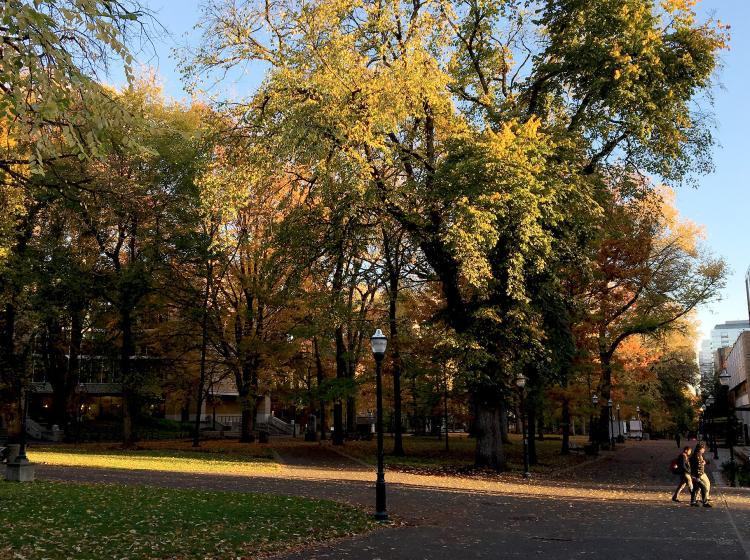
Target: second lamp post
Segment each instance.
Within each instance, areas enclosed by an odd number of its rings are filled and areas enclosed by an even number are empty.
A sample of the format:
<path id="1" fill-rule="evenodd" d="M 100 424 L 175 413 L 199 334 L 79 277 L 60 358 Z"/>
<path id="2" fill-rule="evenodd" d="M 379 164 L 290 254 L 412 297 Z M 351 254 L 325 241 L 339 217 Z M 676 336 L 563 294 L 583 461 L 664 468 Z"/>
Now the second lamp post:
<path id="1" fill-rule="evenodd" d="M 376 492 L 376 508 L 375 517 L 377 520 L 384 521 L 388 519 L 386 507 L 386 489 L 384 475 L 383 427 L 382 381 L 382 361 L 384 357 L 387 345 L 387 339 L 380 329 L 378 328 L 370 340 L 372 352 L 376 363 L 376 421 L 377 443 L 377 469 Z"/>
<path id="2" fill-rule="evenodd" d="M 525 376 L 523 374 L 519 374 L 516 379 L 515 382 L 519 390 L 522 431 L 523 447 L 524 472 L 523 474 L 524 478 L 530 478 L 530 471 L 527 433 L 526 424 L 524 404 L 524 396 L 526 380 Z"/>

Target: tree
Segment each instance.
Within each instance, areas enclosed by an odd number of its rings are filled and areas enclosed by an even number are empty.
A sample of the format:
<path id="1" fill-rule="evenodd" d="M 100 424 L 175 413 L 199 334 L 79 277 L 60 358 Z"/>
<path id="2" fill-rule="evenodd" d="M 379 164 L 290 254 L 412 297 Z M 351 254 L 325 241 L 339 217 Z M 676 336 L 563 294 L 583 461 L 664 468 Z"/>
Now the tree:
<path id="1" fill-rule="evenodd" d="M 444 2 L 322 2 L 301 6 L 283 0 L 270 5 L 244 1 L 227 13 L 216 5 L 202 23 L 206 39 L 190 70 L 209 71 L 255 60 L 268 66 L 266 82 L 241 107 L 251 117 L 248 126 L 260 142 L 268 138 L 280 155 L 314 170 L 317 188 L 339 190 L 344 182 L 374 205 L 382 207 L 409 232 L 442 285 L 445 302 L 444 320 L 476 351 L 472 391 L 478 427 L 477 463 L 502 468 L 504 463 L 499 426 L 501 404 L 506 394 L 513 364 L 527 361 L 541 321 L 529 303 L 528 278 L 542 272 L 554 252 L 557 228 L 566 214 L 597 212 L 594 191 L 608 188 L 604 179 L 609 169 L 645 169 L 678 182 L 692 170 L 705 168 L 710 141 L 700 115 L 691 108 L 691 99 L 709 87 L 717 51 L 725 45 L 721 29 L 712 24 L 696 25 L 691 11 L 683 3 L 667 2 L 660 9 L 647 0 L 539 2 L 537 19 L 529 18 L 527 2 Z M 512 63 L 515 52 L 523 53 L 521 63 Z"/>
<path id="2" fill-rule="evenodd" d="M 61 157 L 83 157 L 98 154 L 106 141 L 110 125 L 129 118 L 113 94 L 96 81 L 113 60 L 123 62 L 127 79 L 132 78 L 131 67 L 133 60 L 126 43 L 132 33 L 142 29 L 147 15 L 137 2 L 126 0 L 41 0 L 33 2 L 16 0 L 4 3 L 1 13 L 0 35 L 4 48 L 0 63 L 0 79 L 3 95 L 0 104 L 0 130 L 6 139 L 0 159 L 0 172 L 17 180 L 24 180 L 29 165 L 38 173 L 43 172 L 43 162 Z"/>
<path id="3" fill-rule="evenodd" d="M 650 191 L 631 197 L 613 195 L 605 211 L 605 227 L 594 245 L 593 277 L 585 295 L 591 344 L 598 359 L 601 376 L 599 384 L 600 398 L 606 401 L 611 395 L 613 358 L 621 344 L 634 335 L 658 335 L 679 327 L 681 321 L 698 305 L 709 302 L 718 296 L 724 286 L 726 271 L 725 262 L 705 252 L 698 243 L 698 231 L 692 223 L 680 221 L 672 205 L 669 190 Z"/>

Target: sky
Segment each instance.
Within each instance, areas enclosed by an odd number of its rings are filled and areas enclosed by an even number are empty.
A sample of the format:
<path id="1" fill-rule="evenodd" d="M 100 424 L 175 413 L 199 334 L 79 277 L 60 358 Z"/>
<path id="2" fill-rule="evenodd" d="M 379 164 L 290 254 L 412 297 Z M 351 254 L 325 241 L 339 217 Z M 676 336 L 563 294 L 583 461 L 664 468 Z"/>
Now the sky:
<path id="1" fill-rule="evenodd" d="M 685 187 L 676 190 L 676 203 L 682 217 L 704 226 L 706 246 L 714 253 L 724 257 L 731 269 L 721 301 L 698 309 L 701 338 L 705 338 L 715 324 L 731 320 L 748 319 L 748 309 L 743 277 L 750 264 L 749 224 L 750 199 L 746 193 L 745 180 L 748 176 L 750 119 L 747 94 L 750 90 L 750 8 L 750 0 L 704 0 L 698 4 L 699 19 L 714 18 L 731 25 L 730 49 L 721 54 L 721 67 L 716 76 L 717 85 L 713 91 L 716 125 L 715 136 L 717 143 L 713 150 L 715 172 L 699 179 L 697 188 Z M 199 21 L 201 0 L 142 0 L 164 28 L 159 37 L 137 57 L 142 64 L 154 67 L 168 96 L 178 99 L 186 97 L 172 53 L 172 49 L 195 44 L 199 39 L 192 27 Z M 260 82 L 261 75 L 251 75 L 227 86 L 228 90 L 247 90 L 247 85 Z"/>

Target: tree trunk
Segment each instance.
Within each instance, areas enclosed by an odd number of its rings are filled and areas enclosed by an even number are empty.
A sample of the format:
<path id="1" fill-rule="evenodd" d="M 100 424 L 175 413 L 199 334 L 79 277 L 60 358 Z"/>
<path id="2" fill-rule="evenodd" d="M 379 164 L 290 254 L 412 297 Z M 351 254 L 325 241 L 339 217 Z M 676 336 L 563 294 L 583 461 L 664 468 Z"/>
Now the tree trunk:
<path id="1" fill-rule="evenodd" d="M 127 448 L 134 446 L 137 438 L 135 428 L 137 421 L 137 399 L 130 358 L 134 353 L 134 345 L 132 329 L 132 321 L 131 308 L 120 309 L 120 323 L 122 334 L 122 343 L 120 357 L 120 361 L 122 381 L 123 446 Z"/>
<path id="2" fill-rule="evenodd" d="M 393 380 L 393 405 L 394 445 L 393 456 L 404 456 L 402 434 L 403 430 L 402 421 L 401 372 L 399 329 L 397 319 L 397 310 L 400 285 L 400 257 L 399 252 L 401 237 L 398 237 L 394 247 L 389 236 L 384 230 L 383 234 L 386 264 L 388 271 L 389 288 L 388 292 L 389 300 L 389 322 L 392 370 Z"/>
<path id="3" fill-rule="evenodd" d="M 445 449 L 446 453 L 449 452 L 449 444 L 448 421 L 448 390 L 447 379 L 446 381 L 444 395 L 444 411 L 445 433 Z M 501 427 L 501 435 L 502 433 L 502 414 L 500 415 Z"/>
<path id="4" fill-rule="evenodd" d="M 342 326 L 337 326 L 335 330 L 336 368 L 336 375 L 337 379 L 344 379 L 348 378 L 346 351 Z M 334 445 L 344 445 L 344 439 L 343 408 L 341 398 L 337 398 L 334 404 L 333 418 L 334 424 L 334 430 L 332 439 Z"/>
<path id="5" fill-rule="evenodd" d="M 67 380 L 67 390 L 65 398 L 66 413 L 64 424 L 60 424 L 61 428 L 67 426 L 71 420 L 75 418 L 77 405 L 75 397 L 75 392 L 80 380 L 80 362 L 81 348 L 83 336 L 84 306 L 76 306 L 71 309 L 71 327 L 68 364 Z"/>
<path id="6" fill-rule="evenodd" d="M 320 355 L 317 337 L 313 337 L 313 342 L 316 370 L 316 375 L 318 390 L 320 392 L 319 409 L 319 420 L 320 440 L 323 441 L 326 439 L 326 403 L 322 393 L 322 387 L 324 379 L 324 371 Z"/>
<path id="7" fill-rule="evenodd" d="M 195 422 L 192 447 L 200 447 L 200 441 L 201 409 L 203 404 L 206 378 L 206 365 L 208 338 L 208 305 L 212 280 L 212 266 L 209 261 L 207 265 L 206 276 L 206 281 L 203 300 L 201 323 L 201 342 L 200 355 L 199 378 L 197 393 L 196 417 Z"/>
<path id="8" fill-rule="evenodd" d="M 599 388 L 600 393 L 599 400 L 600 412 L 598 425 L 596 428 L 599 443 L 608 447 L 610 441 L 609 437 L 610 431 L 609 420 L 609 410 L 607 406 L 607 402 L 611 397 L 611 385 L 612 373 L 611 354 L 604 352 L 600 354 L 601 376 Z"/>
<path id="9" fill-rule="evenodd" d="M 568 455 L 570 452 L 570 437 L 571 427 L 570 422 L 571 422 L 569 406 L 569 400 L 567 396 L 564 396 L 562 403 L 561 421 L 562 429 L 562 442 L 561 455 Z"/>
<path id="10" fill-rule="evenodd" d="M 501 437 L 503 444 L 510 444 L 511 442 L 508 433 L 508 408 L 507 403 L 503 400 L 500 404 L 500 421 Z"/>
<path id="11" fill-rule="evenodd" d="M 529 464 L 533 466 L 537 464 L 536 437 L 537 411 L 535 397 L 532 392 L 529 399 L 525 399 L 527 417 L 526 415 L 527 433 L 527 443 L 529 460 Z"/>
<path id="12" fill-rule="evenodd" d="M 356 433 L 356 398 L 353 396 L 351 396 L 346 399 L 346 434 L 352 434 Z"/>
<path id="13" fill-rule="evenodd" d="M 254 408 L 249 405 L 243 405 L 241 413 L 241 425 L 240 442 L 247 443 L 252 442 L 254 438 L 252 434 L 253 426 L 253 420 Z"/>
<path id="14" fill-rule="evenodd" d="M 44 330 L 42 340 L 42 354 L 44 362 L 46 378 L 52 388 L 52 402 L 51 417 L 52 423 L 62 426 L 67 424 L 68 395 L 70 390 L 66 355 L 66 345 L 63 339 L 63 330 L 57 318 L 46 318 L 44 325 Z"/>
<path id="15" fill-rule="evenodd" d="M 498 470 L 502 470 L 507 466 L 503 451 L 500 426 L 500 407 L 498 402 L 481 398 L 476 392 L 474 396 L 476 400 L 475 404 L 477 441 L 476 441 L 475 464 L 479 467 L 488 467 Z"/>

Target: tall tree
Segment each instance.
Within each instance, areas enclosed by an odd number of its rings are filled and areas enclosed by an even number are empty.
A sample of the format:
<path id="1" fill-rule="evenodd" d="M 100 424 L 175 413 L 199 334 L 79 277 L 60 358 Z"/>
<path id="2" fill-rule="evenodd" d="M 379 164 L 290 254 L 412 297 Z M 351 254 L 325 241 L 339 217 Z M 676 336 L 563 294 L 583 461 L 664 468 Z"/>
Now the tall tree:
<path id="1" fill-rule="evenodd" d="M 383 208 L 409 232 L 441 282 L 445 300 L 444 320 L 477 352 L 472 390 L 478 425 L 477 463 L 502 468 L 504 463 L 499 428 L 500 411 L 513 364 L 525 358 L 541 319 L 529 305 L 528 278 L 543 271 L 556 248 L 556 228 L 566 214 L 597 212 L 594 190 L 605 189 L 609 169 L 645 170 L 678 181 L 707 165 L 710 135 L 690 100 L 709 87 L 717 52 L 724 45 L 723 31 L 712 24 L 698 24 L 684 2 L 621 1 L 473 2 L 318 2 L 302 6 L 284 0 L 271 4 L 240 2 L 227 12 L 213 5 L 202 24 L 206 40 L 190 69 L 209 71 L 255 60 L 269 68 L 263 86 L 240 105 L 252 112 L 250 125 L 259 141 L 270 138 L 279 155 L 315 171 L 317 190 L 340 190 L 343 183 L 364 196 L 364 202 Z M 538 17 L 527 17 L 533 7 Z"/>

